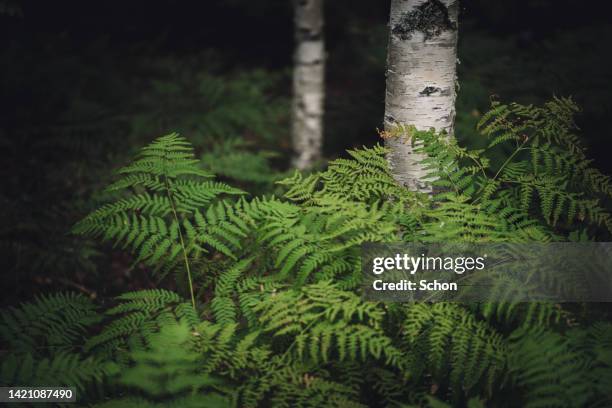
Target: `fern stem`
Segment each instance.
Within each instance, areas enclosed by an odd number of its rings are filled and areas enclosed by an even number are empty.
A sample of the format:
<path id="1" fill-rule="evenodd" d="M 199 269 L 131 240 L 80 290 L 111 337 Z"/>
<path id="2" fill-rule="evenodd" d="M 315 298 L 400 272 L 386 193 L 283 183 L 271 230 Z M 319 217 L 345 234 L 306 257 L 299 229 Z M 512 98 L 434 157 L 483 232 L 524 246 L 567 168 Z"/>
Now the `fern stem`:
<path id="1" fill-rule="evenodd" d="M 281 361 L 282 361 L 291 354 L 290 353 L 290 352 L 297 342 L 297 338 L 307 332 L 314 324 L 319 323 L 319 322 L 318 318 L 324 316 L 326 312 L 324 311 L 315 316 L 315 318 L 308 324 L 304 328 L 295 338 L 294 340 L 280 357 Z"/>
<path id="2" fill-rule="evenodd" d="M 173 215 L 174 218 L 177 224 L 179 239 L 182 250 L 185 267 L 187 274 L 188 282 L 192 305 L 195 311 L 196 309 L 196 305 L 194 293 L 192 277 L 186 249 L 181 226 L 176 209 L 173 197 L 169 185 L 167 176 L 165 176 L 164 181 L 167 193 L 170 203 Z"/>
<path id="3" fill-rule="evenodd" d="M 528 139 L 525 139 L 517 149 L 509 156 L 491 179 L 490 181 L 495 181 L 499 175 L 500 175 L 503 170 L 514 158 L 520 151 L 525 150 L 530 150 L 522 147 L 527 143 Z M 483 184 L 483 185 L 479 190 L 477 193 L 478 194 L 482 192 L 486 185 L 487 184 Z M 481 195 L 474 200 L 473 204 L 476 204 L 482 197 Z"/>
<path id="4" fill-rule="evenodd" d="M 512 160 L 519 152 L 523 150 L 528 150 L 523 148 L 528 139 L 525 139 L 521 145 L 510 155 L 498 170 L 494 176 L 492 180 L 496 180 L 499 175 L 503 170 Z"/>

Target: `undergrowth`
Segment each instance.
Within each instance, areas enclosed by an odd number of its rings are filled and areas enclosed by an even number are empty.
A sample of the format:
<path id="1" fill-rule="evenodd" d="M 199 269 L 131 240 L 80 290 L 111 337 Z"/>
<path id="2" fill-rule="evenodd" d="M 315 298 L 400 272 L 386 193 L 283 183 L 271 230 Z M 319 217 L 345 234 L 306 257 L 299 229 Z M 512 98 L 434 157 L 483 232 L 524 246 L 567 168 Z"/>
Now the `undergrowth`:
<path id="1" fill-rule="evenodd" d="M 297 172 L 277 183 L 284 193 L 254 196 L 214 178 L 215 171 L 230 181 L 241 177 L 233 168 L 222 168 L 204 152 L 205 166 L 201 164 L 188 140 L 174 133 L 154 140 L 132 163 L 120 169 L 108 190 L 108 200 L 72 228 L 78 236 L 107 241 L 132 254 L 133 262 L 147 268 L 160 283 L 158 288 L 123 293 L 110 304 L 97 303 L 79 294 L 57 293 L 1 311 L 0 336 L 4 349 L 0 372 L 2 384 L 77 386 L 79 402 L 99 406 L 278 406 L 374 406 L 481 407 L 606 406 L 612 403 L 609 392 L 612 381 L 612 325 L 588 309 L 548 303 L 497 304 L 419 303 L 386 303 L 364 301 L 360 295 L 360 245 L 367 242 L 540 242 L 607 239 L 612 225 L 607 205 L 611 190 L 610 179 L 591 166 L 571 119 L 577 109 L 570 99 L 555 99 L 542 106 L 495 103 L 480 121 L 479 130 L 488 143 L 485 149 L 469 150 L 440 134 L 401 127 L 382 136 L 423 141 L 426 162 L 439 192 L 430 197 L 407 191 L 395 183 L 388 169 L 383 146 L 348 151 L 351 158 L 332 161 L 325 170 L 306 175 Z M 489 155 L 498 155 L 500 146 L 509 152 L 498 165 Z M 265 172 L 252 182 L 266 182 L 276 179 Z M 240 155 L 227 160 L 239 168 Z M 259 160 L 250 165 L 266 169 Z M 214 150 L 232 147 L 230 142 Z"/>
<path id="2" fill-rule="evenodd" d="M 274 169 L 285 166 L 273 153 L 255 152 L 252 146 L 275 146 L 284 129 L 283 122 L 288 115 L 288 102 L 275 90 L 283 75 L 261 70 L 227 72 L 220 67 L 223 63 L 218 55 L 206 52 L 184 59 L 172 57 L 149 57 L 136 53 L 128 58 L 115 56 L 109 49 L 100 45 L 91 49 L 91 59 L 80 60 L 71 55 L 54 54 L 46 59 L 44 65 L 23 71 L 10 64 L 18 50 L 8 49 L 0 56 L 10 70 L 0 84 L 8 100 L 30 97 L 0 114 L 0 146 L 6 151 L 0 176 L 4 181 L 0 196 L 0 251 L 5 269 L 1 283 L 21 290 L 1 304 L 8 304 L 35 289 L 61 288 L 77 291 L 84 287 L 105 288 L 95 292 L 100 296 L 141 285 L 145 279 L 134 280 L 135 275 L 144 276 L 139 268 L 132 270 L 128 261 L 91 241 L 65 233 L 68 226 L 109 198 L 104 189 L 115 169 L 127 161 L 151 136 L 174 129 L 189 138 L 207 168 L 234 185 L 250 192 L 265 193 L 274 188 L 273 181 L 284 175 Z M 124 269 L 131 275 L 127 283 L 122 277 Z M 24 95 L 23 89 L 37 90 Z M 36 98 L 37 93 L 45 94 L 44 98 Z M 108 63 L 120 59 L 122 64 Z"/>

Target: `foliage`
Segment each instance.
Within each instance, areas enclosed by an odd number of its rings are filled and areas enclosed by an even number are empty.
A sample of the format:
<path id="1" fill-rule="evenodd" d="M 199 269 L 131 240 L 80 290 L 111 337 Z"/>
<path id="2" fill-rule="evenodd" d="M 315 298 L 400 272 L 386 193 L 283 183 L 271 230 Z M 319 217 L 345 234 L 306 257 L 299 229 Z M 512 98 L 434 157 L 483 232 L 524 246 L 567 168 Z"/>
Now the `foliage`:
<path id="1" fill-rule="evenodd" d="M 360 245 L 366 242 L 500 242 L 551 241 L 600 238 L 609 235 L 610 219 L 605 204 L 610 191 L 609 179 L 591 167 L 573 129 L 573 102 L 557 98 L 544 106 L 496 105 L 481 119 L 480 130 L 490 143 L 487 149 L 469 150 L 439 134 L 404 127 L 382 135 L 423 141 L 426 163 L 439 191 L 431 197 L 407 191 L 395 184 L 385 161 L 386 150 L 379 146 L 349 151 L 350 158 L 333 160 L 326 170 L 307 175 L 297 173 L 277 183 L 285 195 L 249 198 L 229 185 L 209 180 L 213 175 L 202 169 L 186 139 L 174 134 L 155 139 L 132 163 L 119 170 L 119 179 L 108 188 L 117 195 L 78 223 L 73 232 L 121 245 L 154 274 L 174 271 L 179 289 L 187 282 L 191 290 L 148 289 L 124 293 L 103 307 L 103 314 L 82 296 L 58 294 L 3 311 L 0 333 L 10 352 L 2 367 L 3 382 L 14 382 L 18 357 L 32 362 L 34 352 L 43 368 L 23 371 L 24 379 L 38 372 L 42 382 L 55 367 L 64 367 L 84 390 L 87 383 L 105 387 L 104 397 L 92 392 L 83 393 L 84 401 L 102 406 L 313 406 L 432 406 L 604 406 L 610 404 L 612 330 L 609 323 L 596 321 L 586 307 L 579 310 L 543 303 L 454 304 L 444 303 L 392 304 L 366 301 L 358 294 L 361 270 Z M 498 166 L 488 157 L 502 147 L 506 158 Z M 76 362 L 82 362 L 83 373 L 75 374 Z"/>
<path id="2" fill-rule="evenodd" d="M 115 372 L 116 368 L 113 363 L 89 357 L 84 359 L 78 354 L 58 352 L 47 358 L 34 357 L 30 354 L 12 354 L 5 358 L 0 365 L 1 375 L 0 381 L 5 386 L 19 384 L 27 384 L 31 386 L 54 386 L 75 387 L 77 391 L 82 394 L 88 387 L 95 383 L 102 383 L 106 377 Z"/>
<path id="3" fill-rule="evenodd" d="M 40 352 L 39 347 L 51 348 L 61 351 L 69 350 L 81 343 L 87 328 L 99 322 L 101 318 L 96 307 L 91 300 L 82 295 L 71 293 L 58 293 L 47 296 L 39 296 L 31 302 L 24 303 L 19 307 L 10 307 L 0 312 L 0 338 L 2 342 L 10 346 L 11 350 L 33 354 Z"/>
<path id="4" fill-rule="evenodd" d="M 130 351 L 129 358 L 134 364 L 122 371 L 118 377 L 118 383 L 130 389 L 138 390 L 150 399 L 134 398 L 130 397 L 112 401 L 98 405 L 104 407 L 157 406 L 230 407 L 230 402 L 227 397 L 213 391 L 221 382 L 201 372 L 202 362 L 202 356 L 190 347 L 193 335 L 187 323 L 167 322 L 151 339 L 149 348 L 145 350 Z M 156 403 L 155 400 L 167 401 Z"/>
<path id="5" fill-rule="evenodd" d="M 271 97 L 267 91 L 275 86 L 279 79 L 279 74 L 258 70 L 237 73 L 228 78 L 213 74 L 210 70 L 185 69 L 180 65 L 190 63 L 186 61 L 179 63 L 169 59 L 158 63 L 161 75 L 150 82 L 151 91 L 137 102 L 137 114 L 132 120 L 133 131 L 142 134 L 161 129 L 168 129 L 174 124 L 181 124 L 172 128 L 190 137 L 198 145 L 202 145 L 208 141 L 231 137 L 249 136 L 272 143 L 278 138 L 279 124 L 287 114 L 287 103 L 283 98 Z M 203 55 L 206 63 L 216 55 Z"/>
<path id="6" fill-rule="evenodd" d="M 108 172 L 126 162 L 151 134 L 160 134 L 170 128 L 179 130 L 194 142 L 197 156 L 210 140 L 233 138 L 257 145 L 265 144 L 277 150 L 277 139 L 282 136 L 288 103 L 275 90 L 282 76 L 275 72 L 256 70 L 226 72 L 218 54 L 205 51 L 187 58 L 151 56 L 143 49 L 131 50 L 124 55 L 103 41 L 91 46 L 83 57 L 67 51 L 61 39 L 47 39 L 44 64 L 33 64 L 25 71 L 9 61 L 23 60 L 21 42 L 3 48 L 0 58 L 7 69 L 0 85 L 7 100 L 20 100 L 1 114 L 0 145 L 7 152 L 0 176 L 5 180 L 0 196 L 0 247 L 6 271 L 1 284 L 15 286 L 20 290 L 7 303 L 20 299 L 35 288 L 56 287 L 78 290 L 95 287 L 98 295 L 108 296 L 127 289 L 119 271 L 131 268 L 113 252 L 101 249 L 94 240 L 68 234 L 69 228 L 85 214 L 110 199 L 103 189 L 113 173 Z M 278 177 L 273 169 L 283 165 L 282 161 L 269 165 L 270 156 L 251 152 L 252 164 L 243 174 L 252 174 L 268 166 L 270 179 Z M 232 152 L 243 156 L 226 154 L 218 158 L 221 166 L 208 159 L 206 164 L 215 171 L 229 163 L 244 162 L 246 149 L 236 147 Z M 259 193 L 266 191 L 268 183 L 249 181 L 238 186 Z M 135 265 L 127 290 L 141 287 L 138 277 L 143 269 Z"/>
<path id="7" fill-rule="evenodd" d="M 239 190 L 222 183 L 201 181 L 212 176 L 198 167 L 190 144 L 175 133 L 160 138 L 142 150 L 141 156 L 132 164 L 119 170 L 122 178 L 108 187 L 108 191 L 121 191 L 132 188 L 134 193 L 113 203 L 101 207 L 75 226 L 74 233 L 112 240 L 137 254 L 136 262 L 142 262 L 162 270 L 163 275 L 177 268 L 178 264 L 183 263 L 188 281 L 192 300 L 195 308 L 192 279 L 189 258 L 197 258 L 207 251 L 205 247 L 209 246 L 234 259 L 232 247 L 238 246 L 237 239 L 245 233 L 240 229 L 241 223 L 232 220 L 232 213 L 226 211 L 225 203 L 216 200 L 220 194 L 233 195 L 243 194 Z M 212 203 L 218 203 L 207 207 L 207 212 L 202 213 L 199 209 Z"/>
<path id="8" fill-rule="evenodd" d="M 260 314 L 260 321 L 265 332 L 270 332 L 275 336 L 291 336 L 293 342 L 296 358 L 328 363 L 332 350 L 336 352 L 339 361 L 373 358 L 383 359 L 392 366 L 400 364 L 401 354 L 393 345 L 390 339 L 380 332 L 383 314 L 379 308 L 372 304 L 363 303 L 356 295 L 336 288 L 328 282 L 322 282 L 306 286 L 299 291 L 284 291 L 261 302 L 256 309 Z"/>
<path id="9" fill-rule="evenodd" d="M 431 177 L 438 178 L 434 185 L 449 191 L 438 195 L 436 199 L 442 202 L 459 200 L 471 203 L 486 214 L 507 219 L 506 228 L 515 233 L 533 226 L 531 234 L 537 234 L 542 239 L 552 239 L 553 228 L 566 233 L 576 228 L 576 223 L 586 222 L 594 233 L 599 228 L 610 233 L 612 229 L 610 215 L 603 203 L 610 197 L 610 178 L 604 175 L 591 165 L 575 131 L 573 115 L 578 109 L 570 99 L 556 98 L 540 107 L 529 105 L 494 103 L 491 110 L 482 117 L 478 126 L 483 135 L 489 139 L 488 148 L 471 151 L 458 146 L 455 141 L 446 139 L 432 132 L 416 132 L 415 137 L 426 142 L 423 150 L 430 157 L 426 160 Z M 509 154 L 497 168 L 488 156 L 492 150 L 503 145 L 508 148 Z"/>
<path id="10" fill-rule="evenodd" d="M 278 152 L 260 149 L 252 151 L 252 144 L 242 138 L 224 138 L 212 144 L 211 148 L 206 150 L 201 157 L 204 167 L 218 176 L 229 180 L 233 183 L 239 185 L 246 190 L 255 194 L 274 192 L 274 182 L 284 178 L 286 172 L 281 172 L 275 169 L 272 164 L 272 160 L 278 160 Z"/>
<path id="11" fill-rule="evenodd" d="M 92 356 L 83 356 L 80 351 L 87 329 L 101 320 L 96 307 L 89 299 L 79 294 L 69 293 L 59 293 L 52 295 L 38 297 L 33 301 L 3 310 L 0 316 L 0 341 L 11 353 L 3 356 L 0 366 L 0 381 L 3 385 L 26 384 L 33 386 L 66 386 L 75 387 L 80 394 L 94 382 L 102 383 L 104 378 L 115 371 L 115 363 Z"/>

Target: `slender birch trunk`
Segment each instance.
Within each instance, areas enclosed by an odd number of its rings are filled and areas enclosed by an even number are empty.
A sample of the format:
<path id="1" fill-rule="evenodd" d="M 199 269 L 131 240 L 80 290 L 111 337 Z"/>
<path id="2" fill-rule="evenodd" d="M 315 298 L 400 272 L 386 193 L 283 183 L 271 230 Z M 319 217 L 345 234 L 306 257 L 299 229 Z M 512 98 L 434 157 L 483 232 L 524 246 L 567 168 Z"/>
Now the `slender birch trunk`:
<path id="1" fill-rule="evenodd" d="M 323 139 L 324 83 L 324 70 L 325 56 L 323 32 L 323 0 L 294 0 L 295 6 L 295 33 L 296 49 L 294 59 L 292 120 L 292 139 L 294 152 L 293 165 L 299 169 L 311 168 L 315 161 L 320 158 Z"/>
<path id="2" fill-rule="evenodd" d="M 456 88 L 457 32 L 458 0 L 391 0 L 389 45 L 388 46 L 386 91 L 384 125 L 386 130 L 393 130 L 397 124 L 414 125 L 419 131 L 434 128 L 438 131 L 445 131 L 452 137 L 454 129 Z M 424 178 L 426 171 L 418 162 L 424 158 L 413 151 L 412 145 L 401 138 L 388 138 L 384 143 L 391 150 L 388 159 L 393 176 L 401 184 L 412 190 L 431 193 L 431 181 Z"/>

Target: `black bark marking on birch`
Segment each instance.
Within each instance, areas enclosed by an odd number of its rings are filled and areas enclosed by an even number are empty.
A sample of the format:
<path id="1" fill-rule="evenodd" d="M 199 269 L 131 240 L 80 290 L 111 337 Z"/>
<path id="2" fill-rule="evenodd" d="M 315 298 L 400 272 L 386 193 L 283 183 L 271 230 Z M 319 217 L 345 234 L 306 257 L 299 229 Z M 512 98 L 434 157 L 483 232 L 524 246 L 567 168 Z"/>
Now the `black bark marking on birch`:
<path id="1" fill-rule="evenodd" d="M 388 114 L 384 116 L 384 121 L 393 124 L 397 124 L 397 121 L 392 115 Z"/>
<path id="2" fill-rule="evenodd" d="M 438 36 L 444 31 L 457 29 L 456 23 L 450 20 L 447 7 L 439 0 L 428 0 L 420 5 L 414 10 L 401 16 L 400 20 L 392 29 L 392 33 L 397 36 L 402 40 L 408 40 L 412 38 L 412 34 L 416 31 L 420 31 L 424 33 L 424 40 L 428 40 Z"/>
<path id="3" fill-rule="evenodd" d="M 419 94 L 419 95 L 424 96 L 429 96 L 435 93 L 440 92 L 441 92 L 441 88 L 436 87 L 432 86 L 426 86 Z"/>

